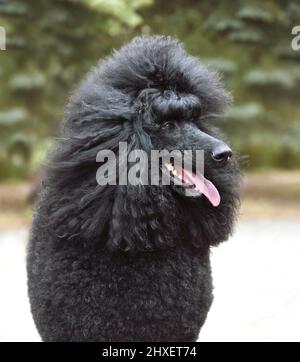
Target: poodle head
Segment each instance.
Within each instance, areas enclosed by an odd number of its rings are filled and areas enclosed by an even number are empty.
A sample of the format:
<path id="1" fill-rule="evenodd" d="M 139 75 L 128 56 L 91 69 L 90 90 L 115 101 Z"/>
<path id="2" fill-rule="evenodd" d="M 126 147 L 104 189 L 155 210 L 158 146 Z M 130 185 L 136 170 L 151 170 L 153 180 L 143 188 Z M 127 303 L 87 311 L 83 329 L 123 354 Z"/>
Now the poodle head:
<path id="1" fill-rule="evenodd" d="M 210 118 L 220 115 L 231 100 L 230 94 L 224 90 L 219 75 L 202 64 L 198 59 L 188 55 L 179 41 L 169 37 L 156 36 L 137 38 L 103 61 L 90 72 L 71 98 L 65 114 L 63 136 L 54 152 L 48 174 L 48 188 L 52 193 L 50 206 L 53 217 L 53 227 L 64 237 L 96 241 L 106 238 L 108 247 L 115 250 L 151 250 L 175 245 L 179 242 L 188 242 L 199 248 L 215 244 L 226 239 L 231 232 L 238 203 L 239 187 L 239 173 L 236 158 L 234 154 L 215 128 L 209 125 Z M 139 177 L 144 169 L 147 182 L 120 184 L 121 166 L 128 162 L 128 153 L 120 152 L 120 143 L 126 143 L 126 152 L 142 151 L 148 162 L 139 171 Z M 112 151 L 116 156 L 112 165 L 118 164 L 115 182 L 100 184 L 96 180 L 96 174 L 99 169 L 96 159 L 99 152 L 108 156 Z M 155 184 L 150 178 L 153 152 L 158 156 L 158 177 Z M 164 174 L 169 176 L 169 183 L 163 184 Z M 100 165 L 104 167 L 108 160 L 102 157 Z M 59 216 L 63 209 L 65 217 Z M 200 162 L 201 173 L 197 168 Z"/>

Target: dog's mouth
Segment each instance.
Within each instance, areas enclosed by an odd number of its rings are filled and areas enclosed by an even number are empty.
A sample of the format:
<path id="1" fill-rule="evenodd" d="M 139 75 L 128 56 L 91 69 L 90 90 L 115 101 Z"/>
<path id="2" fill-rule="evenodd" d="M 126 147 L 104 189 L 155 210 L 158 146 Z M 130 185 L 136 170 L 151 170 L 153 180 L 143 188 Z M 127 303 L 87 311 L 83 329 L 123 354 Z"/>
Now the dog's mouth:
<path id="1" fill-rule="evenodd" d="M 219 206 L 221 200 L 220 195 L 217 189 L 213 183 L 202 175 L 198 175 L 190 170 L 181 167 L 175 164 L 169 163 L 165 163 L 164 165 L 171 174 L 174 180 L 175 185 L 180 187 L 184 189 L 186 196 L 195 197 L 199 197 L 203 195 L 208 199 L 211 204 L 215 207 Z"/>

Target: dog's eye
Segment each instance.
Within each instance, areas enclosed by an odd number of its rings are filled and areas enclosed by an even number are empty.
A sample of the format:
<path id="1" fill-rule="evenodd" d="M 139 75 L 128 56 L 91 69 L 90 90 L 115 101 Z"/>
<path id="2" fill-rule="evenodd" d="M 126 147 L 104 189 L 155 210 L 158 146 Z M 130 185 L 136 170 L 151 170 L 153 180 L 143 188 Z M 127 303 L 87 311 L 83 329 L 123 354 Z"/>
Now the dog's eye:
<path id="1" fill-rule="evenodd" d="M 169 130 L 170 131 L 176 129 L 178 125 L 177 124 L 177 123 L 173 121 L 174 122 L 166 121 L 168 122 L 164 122 L 161 126 L 161 129 L 165 130 Z"/>

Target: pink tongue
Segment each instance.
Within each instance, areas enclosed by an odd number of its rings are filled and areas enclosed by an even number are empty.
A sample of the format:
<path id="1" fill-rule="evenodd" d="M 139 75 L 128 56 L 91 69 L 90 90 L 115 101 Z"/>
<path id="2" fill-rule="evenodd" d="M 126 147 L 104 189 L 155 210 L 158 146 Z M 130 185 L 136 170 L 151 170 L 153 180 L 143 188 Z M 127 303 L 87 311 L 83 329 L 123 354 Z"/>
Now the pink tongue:
<path id="1" fill-rule="evenodd" d="M 185 169 L 182 169 L 181 171 L 183 175 L 183 180 L 190 183 L 194 184 L 197 190 L 202 193 L 204 194 L 214 207 L 217 207 L 220 203 L 220 195 L 217 189 L 211 181 L 207 180 L 204 176 L 200 178 L 200 177 L 193 173 Z"/>

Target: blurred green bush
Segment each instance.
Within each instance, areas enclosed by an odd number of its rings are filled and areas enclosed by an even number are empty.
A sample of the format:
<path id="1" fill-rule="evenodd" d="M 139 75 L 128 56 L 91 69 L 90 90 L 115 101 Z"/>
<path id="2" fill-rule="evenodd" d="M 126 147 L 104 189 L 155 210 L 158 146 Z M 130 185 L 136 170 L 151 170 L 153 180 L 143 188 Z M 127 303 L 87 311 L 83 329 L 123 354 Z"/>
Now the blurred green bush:
<path id="1" fill-rule="evenodd" d="M 223 73 L 227 85 L 234 95 L 235 101 L 225 120 L 218 122 L 240 154 L 249 156 L 248 166 L 252 168 L 266 168 L 271 167 L 300 168 L 300 107 L 299 103 L 300 75 L 300 51 L 292 51 L 291 44 L 293 26 L 300 25 L 300 0 L 270 0 L 262 1 L 239 0 L 232 2 L 221 0 L 204 1 L 186 0 L 21 0 L 17 1 L 0 0 L 0 25 L 5 27 L 7 34 L 7 50 L 0 52 L 0 179 L 25 177 L 34 170 L 51 142 L 51 138 L 57 134 L 64 104 L 73 87 L 78 83 L 85 72 L 100 59 L 137 34 L 164 34 L 176 36 L 183 41 L 190 52 Z"/>

